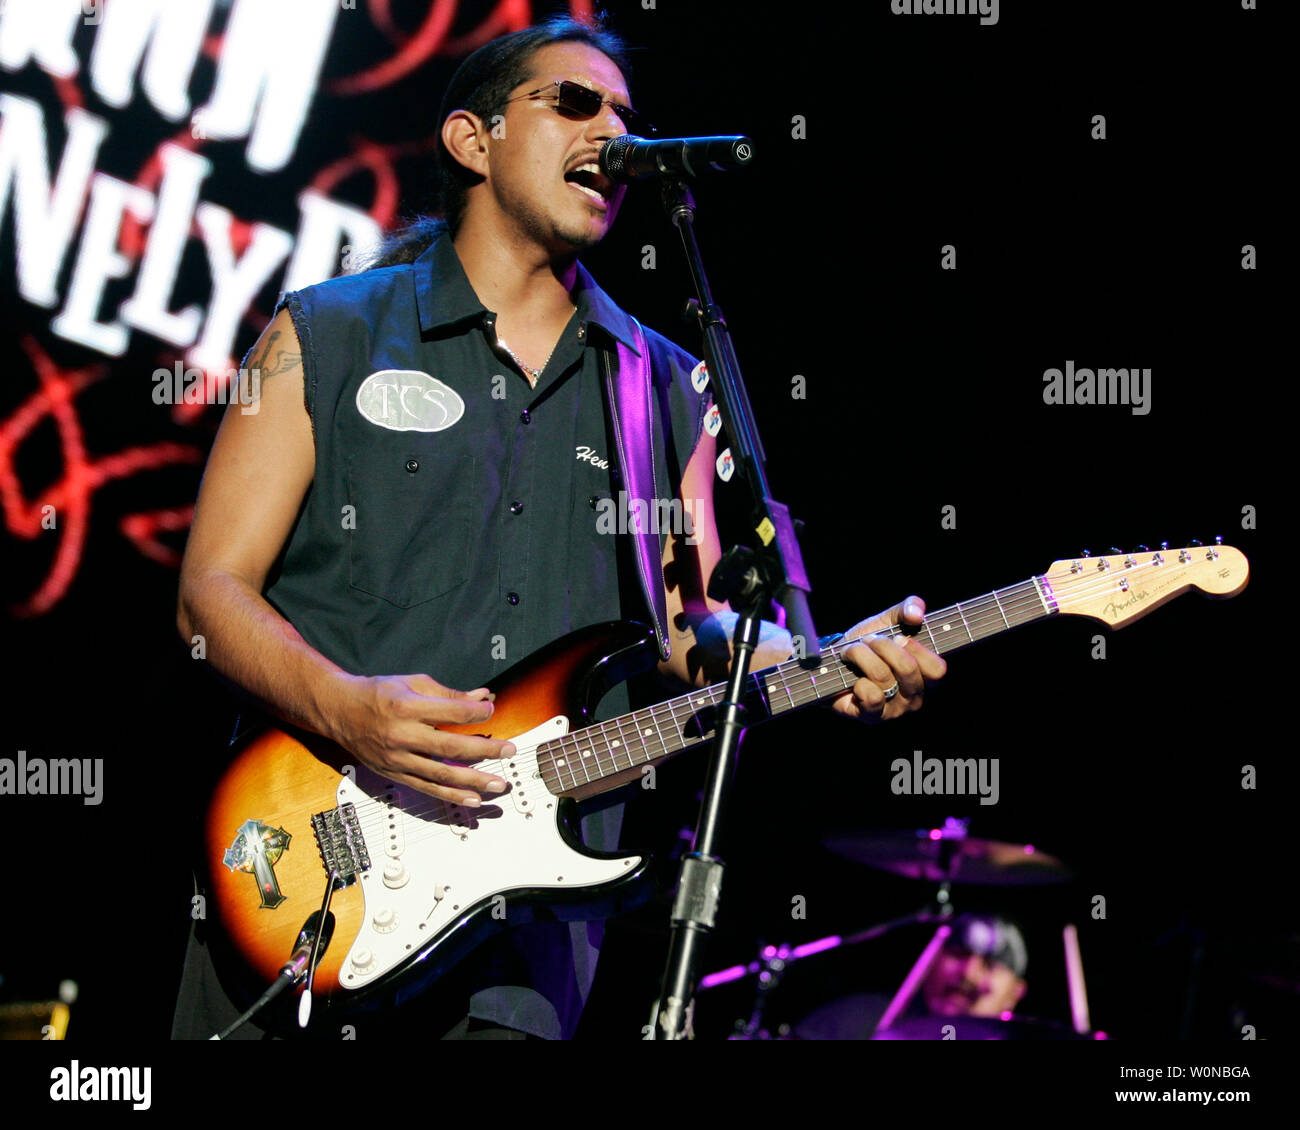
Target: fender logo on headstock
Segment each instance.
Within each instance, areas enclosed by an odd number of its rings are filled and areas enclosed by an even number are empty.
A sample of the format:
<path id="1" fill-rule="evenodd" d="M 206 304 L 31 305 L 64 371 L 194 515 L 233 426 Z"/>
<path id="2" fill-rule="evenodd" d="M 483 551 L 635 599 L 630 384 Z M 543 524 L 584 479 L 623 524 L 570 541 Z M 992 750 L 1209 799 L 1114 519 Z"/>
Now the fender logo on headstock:
<path id="1" fill-rule="evenodd" d="M 292 836 L 281 828 L 273 828 L 259 821 L 250 819 L 241 826 L 233 842 L 224 854 L 223 862 L 232 871 L 241 871 L 255 875 L 261 900 L 260 909 L 276 909 L 286 898 L 279 889 L 273 867 L 289 845 Z"/>
<path id="2" fill-rule="evenodd" d="M 1105 605 L 1102 611 L 1104 615 L 1115 617 L 1121 612 L 1148 598 L 1149 593 L 1145 590 L 1133 593 L 1128 600 L 1119 603 L 1111 602 Z"/>

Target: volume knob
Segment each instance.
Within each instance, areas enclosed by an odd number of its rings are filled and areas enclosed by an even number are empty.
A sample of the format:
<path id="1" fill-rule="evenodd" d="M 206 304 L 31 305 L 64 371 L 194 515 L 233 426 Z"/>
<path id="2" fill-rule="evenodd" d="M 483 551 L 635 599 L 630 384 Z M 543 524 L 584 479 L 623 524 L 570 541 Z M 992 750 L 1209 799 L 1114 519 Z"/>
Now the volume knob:
<path id="1" fill-rule="evenodd" d="M 383 882 L 387 887 L 395 889 L 403 887 L 410 880 L 409 872 L 406 866 L 399 861 L 391 859 L 385 862 L 383 869 Z"/>

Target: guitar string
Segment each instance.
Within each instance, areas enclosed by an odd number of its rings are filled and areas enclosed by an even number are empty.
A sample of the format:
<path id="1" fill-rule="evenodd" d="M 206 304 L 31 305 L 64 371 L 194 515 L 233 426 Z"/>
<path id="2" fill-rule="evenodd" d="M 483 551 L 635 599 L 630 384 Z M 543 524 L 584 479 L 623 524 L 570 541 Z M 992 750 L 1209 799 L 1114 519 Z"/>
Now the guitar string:
<path id="1" fill-rule="evenodd" d="M 684 704 L 688 709 L 688 718 L 696 713 L 698 709 L 717 704 L 726 685 L 717 684 L 712 687 L 700 689 L 615 720 L 597 724 L 536 746 L 536 752 L 552 752 L 547 746 L 559 747 L 553 752 L 581 753 L 582 759 L 556 759 L 556 783 L 563 785 L 561 769 L 568 769 L 569 788 L 578 787 L 593 780 L 587 769 L 586 757 L 594 756 L 598 780 L 617 772 L 636 767 L 637 761 L 626 749 L 621 755 L 608 747 L 601 753 L 594 748 L 585 752 L 578 747 L 579 735 L 591 736 L 591 732 L 601 731 L 600 737 L 607 737 L 607 731 L 616 724 L 621 735 L 623 720 L 630 721 L 636 715 L 654 723 L 655 729 L 659 733 L 658 750 L 649 753 L 647 760 L 653 760 L 691 744 L 684 741 L 675 707 L 686 699 L 694 700 Z M 1043 616 L 1035 578 L 971 600 L 964 609 L 960 604 L 954 606 L 967 629 L 968 642 L 975 642 L 991 624 L 996 632 L 1012 626 L 1003 612 L 1009 612 L 1018 617 L 1028 606 L 1034 606 L 1036 613 L 1034 620 Z M 797 698 L 790 690 L 790 679 L 780 669 L 782 665 L 778 665 L 763 672 L 769 690 L 783 691 L 790 700 L 791 706 L 783 708 L 782 712 L 813 702 L 822 697 L 830 697 L 817 688 L 805 688 Z M 1100 577 L 1061 577 L 1055 583 L 1056 591 L 1068 590 L 1075 599 L 1080 598 L 1079 588 L 1111 588 L 1113 573 Z M 454 806 L 455 802 L 444 801 L 439 798 L 430 798 L 435 806 L 422 812 L 411 809 L 402 809 L 405 814 L 417 817 L 433 812 L 438 806 Z M 673 721 L 674 740 L 671 744 L 662 740 L 661 723 L 665 720 Z M 840 652 L 859 641 L 842 641 L 831 649 L 833 661 L 840 658 Z M 900 634 L 897 627 L 892 626 L 876 634 L 889 638 Z M 1135 569 L 1159 567 L 1153 564 L 1128 567 L 1124 575 L 1132 576 Z M 800 682 L 809 677 L 806 669 L 800 667 L 794 678 Z M 581 765 L 585 781 L 578 781 L 575 765 Z M 644 741 L 639 744 L 648 751 L 655 745 L 655 741 Z M 943 609 L 929 615 L 926 620 L 940 620 L 938 613 L 950 610 Z M 619 757 L 628 757 L 629 765 L 625 767 L 619 765 Z M 613 765 L 608 769 L 601 765 L 603 758 L 608 758 Z M 529 758 L 531 769 L 536 760 L 534 755 Z M 385 807 L 381 802 L 371 802 L 381 809 Z M 1000 618 L 1005 622 L 1000 627 L 997 622 Z M 1001 594 L 1007 594 L 1006 598 L 998 600 Z M 1031 621 L 1021 620 L 1016 626 Z M 367 802 L 362 802 L 361 808 L 367 807 Z M 637 737 L 651 737 L 646 733 Z M 1019 590 L 1015 597 L 1009 595 Z M 701 736 L 698 740 L 705 740 L 706 736 Z M 466 807 L 467 812 L 475 811 Z M 773 687 L 773 682 L 781 685 Z"/>
<path id="2" fill-rule="evenodd" d="M 527 753 L 514 756 L 515 768 L 525 772 L 536 771 L 539 784 L 546 783 L 545 771 L 538 767 L 538 754 L 565 753 L 564 759 L 552 758 L 554 783 L 571 790 L 708 740 L 709 734 L 686 739 L 681 723 L 689 721 L 701 709 L 717 705 L 725 691 L 725 683 L 696 690 L 615 719 L 546 741 Z M 1132 576 L 1143 570 L 1162 568 L 1153 561 L 1127 567 L 1122 574 L 1109 573 L 1052 578 L 1037 577 L 947 608 L 927 615 L 927 623 L 944 619 L 939 613 L 957 611 L 967 634 L 966 646 L 982 637 L 1036 620 L 1051 613 L 1043 608 L 1038 583 L 1046 578 L 1054 593 L 1075 600 L 1115 587 L 1116 576 Z M 784 692 L 791 705 L 781 708 L 782 713 L 805 706 L 851 687 L 856 675 L 839 691 L 824 692 L 807 669 L 790 660 L 753 674 L 751 681 L 761 674 L 769 693 Z M 437 798 L 428 798 L 431 804 L 424 809 L 398 807 L 403 815 L 416 819 L 436 813 L 438 821 L 451 818 L 453 809 L 460 807 L 469 820 L 453 827 L 440 823 L 425 833 L 402 837 L 406 841 L 418 843 L 430 834 L 460 834 L 455 828 L 469 829 L 478 809 Z M 356 807 L 365 833 L 386 822 L 387 805 L 380 800 L 360 802 Z M 646 732 L 636 735 L 646 756 L 637 757 L 626 741 L 621 723 L 635 719 L 652 722 L 657 741 Z M 607 742 L 611 726 L 620 732 L 619 745 L 599 751 L 591 739 L 597 731 Z M 841 653 L 861 640 L 843 640 L 829 648 L 831 664 L 841 659 Z M 889 639 L 902 633 L 895 625 L 874 634 Z M 672 741 L 664 740 L 662 722 L 671 722 Z M 592 756 L 596 777 L 589 774 L 586 758 Z M 1031 607 L 1036 611 L 1030 619 L 1018 618 Z M 679 703 L 687 709 L 685 719 L 676 714 Z M 578 781 L 576 766 L 581 766 L 585 780 Z M 591 750 L 580 749 L 583 739 L 591 743 Z M 508 793 L 501 795 L 500 803 L 511 803 Z M 627 767 L 618 764 L 621 756 L 630 760 Z M 1179 570 L 1195 562 L 1177 562 Z M 567 769 L 568 785 L 564 784 L 562 769 Z M 1014 626 L 1007 613 L 1018 617 Z M 601 763 L 606 759 L 612 764 L 607 768 Z M 424 797 L 417 793 L 416 804 Z M 582 755 L 575 763 L 573 754 Z"/>
<path id="3" fill-rule="evenodd" d="M 538 755 L 553 752 L 564 753 L 562 768 L 582 764 L 584 780 L 578 782 L 576 771 L 569 769 L 570 789 L 664 756 L 683 747 L 682 723 L 702 709 L 717 705 L 725 691 L 725 683 L 698 689 L 632 713 L 543 742 L 529 753 L 527 766 L 517 766 L 526 771 L 536 768 Z M 793 705 L 783 711 L 810 704 L 828 695 L 813 683 L 805 688 L 799 684 L 817 677 L 800 666 L 795 673 L 782 672 L 779 665 L 762 671 L 765 682 L 781 684 L 773 689 L 784 692 Z M 357 804 L 358 814 L 367 824 L 363 832 L 385 822 L 386 805 L 381 801 Z M 598 752 L 594 748 L 584 751 L 578 745 L 597 731 L 607 738 L 611 727 L 617 729 L 619 746 Z M 434 819 L 441 820 L 449 816 L 445 809 L 456 807 L 456 802 L 430 797 L 431 804 L 423 810 L 403 809 L 404 813 L 416 818 L 437 813 Z M 651 754 L 647 759 L 636 758 L 631 752 L 617 753 L 616 748 L 629 751 L 637 747 L 627 743 L 623 722 L 630 727 L 634 718 L 638 726 L 637 745 Z M 1013 605 L 1004 600 L 1002 605 L 1012 611 L 1032 605 L 1041 612 L 1042 604 L 1034 587 L 1032 600 L 1023 597 Z M 842 641 L 829 649 L 831 656 L 827 666 L 831 666 L 845 649 L 860 641 Z M 673 741 L 665 741 L 662 730 L 664 721 L 671 722 Z M 597 776 L 593 778 L 586 768 L 586 757 L 594 757 Z M 899 634 L 898 628 L 892 626 L 876 634 L 888 637 Z M 982 623 L 995 623 L 992 614 L 980 618 Z M 678 717 L 678 706 L 686 707 L 686 718 Z M 971 615 L 979 616 L 974 610 L 977 601 L 985 598 L 970 601 Z M 612 764 L 612 769 L 604 769 L 600 764 L 607 758 Z M 1007 590 L 1033 585 L 1033 581 L 1026 581 Z M 629 758 L 628 766 L 620 766 L 619 759 Z M 476 809 L 465 807 L 465 814 L 472 814 Z M 380 809 L 374 816 L 365 809 Z M 707 735 L 701 735 L 699 741 L 707 740 Z M 502 803 L 510 794 L 502 794 Z M 652 725 L 642 728 L 644 721 Z"/>

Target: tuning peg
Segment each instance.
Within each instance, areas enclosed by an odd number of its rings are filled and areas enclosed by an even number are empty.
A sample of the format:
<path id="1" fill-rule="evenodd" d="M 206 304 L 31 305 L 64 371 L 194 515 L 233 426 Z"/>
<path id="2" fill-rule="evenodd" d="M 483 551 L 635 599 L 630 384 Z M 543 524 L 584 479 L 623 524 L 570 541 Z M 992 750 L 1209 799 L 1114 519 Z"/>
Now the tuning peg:
<path id="1" fill-rule="evenodd" d="M 1169 543 L 1167 540 L 1160 543 L 1160 547 L 1162 551 L 1167 551 L 1169 547 Z"/>
<path id="2" fill-rule="evenodd" d="M 1089 558 L 1091 555 L 1091 551 L 1086 548 L 1082 550 L 1081 555 L 1084 558 Z"/>
<path id="3" fill-rule="evenodd" d="M 1222 536 L 1216 536 L 1215 541 L 1216 545 L 1222 545 L 1223 541 Z"/>

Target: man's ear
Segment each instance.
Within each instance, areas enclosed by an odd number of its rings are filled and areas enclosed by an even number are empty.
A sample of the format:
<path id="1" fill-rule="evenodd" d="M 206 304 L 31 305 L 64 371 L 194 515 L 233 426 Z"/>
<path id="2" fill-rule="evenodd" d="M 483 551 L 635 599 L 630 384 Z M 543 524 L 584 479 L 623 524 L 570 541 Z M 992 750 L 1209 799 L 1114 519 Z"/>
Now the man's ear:
<path id="1" fill-rule="evenodd" d="M 448 115 L 442 126 L 441 137 L 446 149 L 457 162 L 467 169 L 482 176 L 486 176 L 488 160 L 487 153 L 490 138 L 488 130 L 478 116 L 466 110 L 457 110 Z M 504 120 L 500 127 L 504 130 Z"/>

